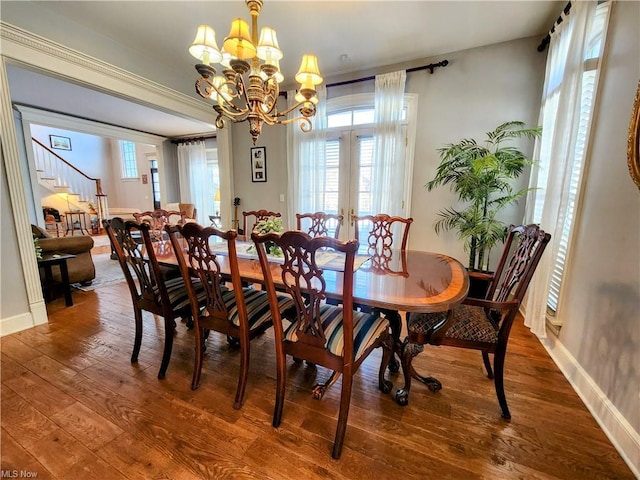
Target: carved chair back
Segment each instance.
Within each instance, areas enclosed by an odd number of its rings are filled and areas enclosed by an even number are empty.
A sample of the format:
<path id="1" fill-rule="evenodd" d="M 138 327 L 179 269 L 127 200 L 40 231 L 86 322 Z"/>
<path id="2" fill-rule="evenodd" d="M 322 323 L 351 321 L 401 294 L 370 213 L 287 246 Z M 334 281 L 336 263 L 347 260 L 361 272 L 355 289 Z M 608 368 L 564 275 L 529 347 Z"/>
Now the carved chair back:
<path id="1" fill-rule="evenodd" d="M 262 220 L 266 220 L 270 217 L 281 217 L 281 213 L 269 211 L 264 209 L 254 211 L 242 211 L 243 219 L 243 229 L 244 235 L 249 236 L 258 222 Z M 255 217 L 252 221 L 250 217 Z"/>
<path id="2" fill-rule="evenodd" d="M 343 221 L 343 215 L 333 214 L 329 214 L 322 212 L 316 212 L 314 213 L 296 214 L 297 224 L 297 230 L 305 231 L 310 235 L 314 237 L 321 236 L 330 236 L 330 232 L 333 232 L 333 238 L 339 238 L 339 234 Z M 303 224 L 309 226 L 303 230 Z"/>
<path id="3" fill-rule="evenodd" d="M 367 253 L 381 257 L 391 257 L 390 249 L 395 248 L 404 251 L 407 245 L 409 230 L 413 220 L 412 218 L 405 218 L 397 216 L 390 216 L 386 214 L 378 214 L 376 215 L 352 216 L 356 225 L 355 234 L 355 238 L 363 245 L 367 246 Z M 360 238 L 363 233 L 367 237 Z"/>
<path id="4" fill-rule="evenodd" d="M 164 235 L 165 231 L 165 225 L 172 225 L 171 217 L 179 217 L 177 224 L 184 224 L 186 216 L 185 212 L 161 209 L 154 209 L 156 210 L 137 213 L 132 213 L 137 223 L 147 223 L 150 227 L 150 232 L 151 236 L 154 241 L 161 241 L 167 239 Z"/>

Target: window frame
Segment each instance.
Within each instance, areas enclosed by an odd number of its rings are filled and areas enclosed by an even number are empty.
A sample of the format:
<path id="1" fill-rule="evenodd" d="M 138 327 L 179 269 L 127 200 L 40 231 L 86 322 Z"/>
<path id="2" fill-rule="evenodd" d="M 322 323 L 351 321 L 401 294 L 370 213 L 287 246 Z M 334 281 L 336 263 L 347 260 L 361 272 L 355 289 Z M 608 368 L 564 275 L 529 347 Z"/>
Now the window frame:
<path id="1" fill-rule="evenodd" d="M 121 173 L 121 180 L 138 180 L 139 178 L 136 149 L 136 143 L 128 140 L 118 140 L 119 151 L 120 155 Z M 125 147 L 130 145 L 132 146 L 132 151 L 125 151 Z M 128 155 L 132 154 L 132 158 Z M 130 172 L 130 170 L 135 170 L 133 172 Z M 132 169 L 131 166 L 135 167 Z M 134 175 L 129 174 L 134 173 Z"/>

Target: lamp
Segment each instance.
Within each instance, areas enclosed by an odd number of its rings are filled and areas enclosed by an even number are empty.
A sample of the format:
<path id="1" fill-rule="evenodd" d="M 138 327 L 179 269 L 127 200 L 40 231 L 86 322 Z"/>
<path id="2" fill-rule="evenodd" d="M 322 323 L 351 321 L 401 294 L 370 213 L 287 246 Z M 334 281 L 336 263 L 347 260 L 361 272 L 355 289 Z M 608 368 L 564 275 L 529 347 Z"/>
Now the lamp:
<path id="1" fill-rule="evenodd" d="M 221 196 L 220 195 L 220 188 L 218 188 L 215 193 L 214 198 L 214 203 L 217 205 L 215 206 L 219 206 Z M 216 216 L 219 216 L 219 210 L 220 209 L 216 210 Z"/>
<path id="2" fill-rule="evenodd" d="M 216 128 L 224 128 L 227 120 L 237 123 L 248 121 L 254 146 L 260 135 L 263 123 L 284 125 L 298 120 L 303 133 L 313 130 L 310 118 L 316 114 L 317 94 L 315 87 L 324 81 L 319 72 L 317 56 L 305 54 L 295 80 L 301 84 L 293 106 L 283 111 L 278 110 L 279 85 L 284 79 L 278 64 L 284 55 L 279 46 L 275 29 L 263 27 L 258 41 L 258 19 L 264 0 L 245 0 L 251 16 L 251 27 L 241 18 L 233 19 L 228 36 L 223 41 L 222 50 L 218 49 L 213 28 L 206 25 L 199 25 L 193 44 L 189 48 L 189 52 L 200 61 L 195 67 L 201 77 L 196 82 L 196 92 L 202 97 L 214 101 L 213 109 L 219 114 L 215 121 Z M 218 74 L 212 63 L 220 63 L 223 75 Z M 300 113 L 292 118 L 287 117 L 297 109 Z"/>

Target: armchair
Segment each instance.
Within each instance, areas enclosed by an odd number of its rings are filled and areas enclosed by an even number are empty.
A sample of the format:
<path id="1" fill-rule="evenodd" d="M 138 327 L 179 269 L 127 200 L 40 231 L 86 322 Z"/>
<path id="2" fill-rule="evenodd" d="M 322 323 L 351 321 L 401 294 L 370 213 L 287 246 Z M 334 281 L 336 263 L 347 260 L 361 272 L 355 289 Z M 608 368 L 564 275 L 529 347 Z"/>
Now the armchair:
<path id="1" fill-rule="evenodd" d="M 425 384 L 434 393 L 443 387 L 438 380 L 432 377 L 423 377 L 413 369 L 412 359 L 424 349 L 423 344 L 481 350 L 485 368 L 489 378 L 494 380 L 496 394 L 502 411 L 502 417 L 507 419 L 511 418 L 505 395 L 503 378 L 505 357 L 511 328 L 527 288 L 539 261 L 551 237 L 536 225 L 518 226 L 512 225 L 509 229 L 503 252 L 484 299 L 469 297 L 448 312 L 428 314 L 429 313 L 408 314 L 408 337 L 402 349 L 402 363 L 405 385 L 396 392 L 395 399 L 401 405 L 407 405 L 412 377 Z M 490 362 L 489 354 L 493 354 L 493 369 Z"/>

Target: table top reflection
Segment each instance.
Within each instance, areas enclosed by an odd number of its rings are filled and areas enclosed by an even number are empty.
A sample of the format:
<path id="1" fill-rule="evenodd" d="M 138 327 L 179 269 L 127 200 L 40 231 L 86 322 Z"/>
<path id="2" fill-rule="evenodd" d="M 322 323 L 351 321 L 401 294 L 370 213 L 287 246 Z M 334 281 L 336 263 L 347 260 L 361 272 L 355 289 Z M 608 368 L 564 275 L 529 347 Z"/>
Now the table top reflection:
<path id="1" fill-rule="evenodd" d="M 354 272 L 354 303 L 377 308 L 414 312 L 436 312 L 448 310 L 463 300 L 468 293 L 469 281 L 467 271 L 461 263 L 452 257 L 436 253 L 412 250 L 390 250 L 383 258 L 373 256 Z M 257 258 L 238 258 L 239 269 L 242 280 L 254 283 L 262 283 L 264 277 Z M 342 296 L 342 272 L 324 269 L 327 297 L 340 300 Z M 177 265 L 177 261 L 169 242 L 159 242 L 155 251 L 159 261 L 164 264 Z M 281 284 L 281 263 L 275 261 L 271 264 L 271 274 L 276 284 Z M 230 272 L 228 256 L 220 254 L 216 257 L 224 274 Z"/>

